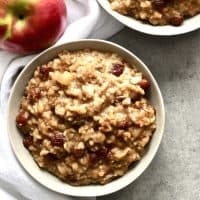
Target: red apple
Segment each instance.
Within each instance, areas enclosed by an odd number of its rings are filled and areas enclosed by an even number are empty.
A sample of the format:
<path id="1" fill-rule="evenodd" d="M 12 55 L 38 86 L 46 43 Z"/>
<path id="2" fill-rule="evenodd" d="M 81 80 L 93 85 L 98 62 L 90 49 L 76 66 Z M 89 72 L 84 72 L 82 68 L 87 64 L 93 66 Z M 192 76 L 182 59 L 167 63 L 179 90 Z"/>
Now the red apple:
<path id="1" fill-rule="evenodd" d="M 66 26 L 67 17 L 67 13 L 66 6 L 64 0 L 0 0 L 0 48 L 13 52 L 26 54 L 36 52 L 40 50 L 44 49 L 50 46 L 56 42 L 60 38 L 64 31 Z"/>

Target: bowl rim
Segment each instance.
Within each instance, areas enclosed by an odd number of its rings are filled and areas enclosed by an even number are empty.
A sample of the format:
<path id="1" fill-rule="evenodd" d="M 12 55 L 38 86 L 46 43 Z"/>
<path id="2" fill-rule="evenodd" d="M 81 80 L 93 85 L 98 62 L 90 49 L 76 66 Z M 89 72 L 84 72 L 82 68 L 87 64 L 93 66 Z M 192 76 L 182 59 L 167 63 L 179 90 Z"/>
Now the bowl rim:
<path id="1" fill-rule="evenodd" d="M 146 24 L 139 20 L 135 19 L 135 18 L 123 15 L 117 12 L 112 10 L 107 4 L 109 4 L 108 0 L 97 0 L 98 2 L 101 6 L 106 12 L 124 25 L 128 27 L 133 30 L 138 31 L 138 32 L 154 36 L 166 37 L 169 36 L 175 36 L 185 34 L 200 29 L 200 23 L 195 23 L 195 25 L 194 26 L 188 25 L 188 27 L 185 26 L 187 25 L 175 26 L 168 25 L 162 26 L 154 26 L 150 24 Z M 194 16 L 189 18 L 190 19 L 186 19 L 187 23 L 192 20 L 196 17 L 200 18 L 200 13 L 199 13 Z M 132 21 L 132 23 L 129 22 Z M 135 26 L 135 27 L 133 26 L 134 24 Z"/>
<path id="2" fill-rule="evenodd" d="M 122 189 L 130 184 L 136 180 L 147 168 L 151 163 L 156 154 L 161 143 L 162 138 L 164 133 L 165 121 L 165 110 L 163 98 L 157 82 L 152 74 L 146 65 L 134 54 L 130 51 L 123 47 L 115 43 L 108 41 L 97 39 L 83 39 L 79 40 L 76 40 L 68 42 L 65 43 L 57 46 L 54 46 L 42 52 L 31 60 L 24 68 L 20 74 L 17 78 L 11 90 L 8 102 L 7 111 L 7 129 L 9 137 L 9 141 L 11 145 L 14 154 L 17 159 L 18 163 L 23 167 L 24 171 L 28 173 L 31 177 L 43 186 L 55 192 L 76 197 L 90 197 L 107 195 L 113 193 Z M 71 45 L 69 44 L 81 43 L 79 42 L 86 43 L 90 42 L 97 43 L 101 43 L 105 45 L 110 45 L 117 49 L 121 49 L 119 50 L 132 57 L 136 61 L 140 63 L 141 67 L 147 71 L 147 74 L 150 75 L 157 93 L 158 94 L 158 98 L 160 102 L 161 108 L 160 106 L 161 113 L 162 123 L 160 126 L 160 130 L 158 138 L 156 143 L 153 148 L 152 152 L 148 155 L 148 159 L 147 160 L 141 168 L 138 174 L 133 178 L 127 178 L 124 182 L 124 184 L 120 184 L 116 185 L 109 190 L 104 190 L 108 184 L 100 186 L 103 188 L 100 190 L 92 192 L 94 193 L 84 192 L 80 192 L 78 191 L 80 187 L 86 187 L 84 186 L 75 186 L 77 190 L 70 191 L 66 189 L 66 191 L 60 191 L 59 189 L 51 187 L 50 185 L 46 185 L 46 182 L 42 180 L 34 174 L 31 170 L 27 169 L 26 165 L 17 150 L 12 138 L 12 134 L 10 132 L 10 123 L 9 116 L 12 115 L 11 107 L 11 103 L 13 98 L 13 94 L 17 85 L 21 78 L 21 77 L 29 67 L 35 61 L 39 58 L 43 56 L 43 55 L 56 48 L 61 48 L 62 46 Z M 63 182 L 63 183 L 69 185 L 67 186 L 71 186 L 68 184 Z M 51 175 L 49 172 L 48 173 Z M 119 179 L 121 178 L 120 176 Z"/>

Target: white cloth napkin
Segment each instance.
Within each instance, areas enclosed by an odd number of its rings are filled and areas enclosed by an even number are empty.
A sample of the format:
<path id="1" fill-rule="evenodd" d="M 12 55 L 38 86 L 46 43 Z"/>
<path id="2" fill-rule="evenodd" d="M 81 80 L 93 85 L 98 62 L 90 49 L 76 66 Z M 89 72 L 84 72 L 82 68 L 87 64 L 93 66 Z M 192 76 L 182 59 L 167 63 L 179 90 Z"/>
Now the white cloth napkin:
<path id="1" fill-rule="evenodd" d="M 0 113 L 1 128 L 0 141 L 0 199 L 5 200 L 16 199 L 21 200 L 25 199 L 38 200 L 59 200 L 66 199 L 64 200 L 74 199 L 74 198 L 62 195 L 52 192 L 35 181 L 25 172 L 17 161 L 11 149 L 7 134 L 5 125 L 6 123 L 6 108 L 10 90 L 20 68 L 25 65 L 28 61 L 34 57 L 34 55 L 26 56 L 24 57 L 5 52 L 0 49 L 0 75 L 1 87 L 0 96 L 1 100 Z M 57 44 L 60 44 L 67 41 L 85 38 L 94 38 L 105 39 L 111 36 L 122 28 L 122 25 L 117 22 L 100 8 L 96 1 L 97 0 L 66 0 L 68 8 L 68 28 Z"/>

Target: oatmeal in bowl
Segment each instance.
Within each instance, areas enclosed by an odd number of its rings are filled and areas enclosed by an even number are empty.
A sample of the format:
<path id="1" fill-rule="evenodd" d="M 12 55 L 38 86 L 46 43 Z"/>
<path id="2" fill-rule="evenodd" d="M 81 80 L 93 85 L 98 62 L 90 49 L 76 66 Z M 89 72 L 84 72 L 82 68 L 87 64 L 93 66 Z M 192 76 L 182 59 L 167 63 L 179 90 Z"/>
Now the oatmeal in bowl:
<path id="1" fill-rule="evenodd" d="M 134 30 L 144 33 L 152 35 L 161 36 L 169 36 L 178 35 L 190 32 L 196 30 L 200 28 L 200 0 L 98 0 L 99 4 L 111 15 L 117 20 L 126 26 Z"/>
<path id="2" fill-rule="evenodd" d="M 17 132 L 17 140 L 10 139 L 14 149 L 19 145 L 20 151 L 15 152 L 22 165 L 40 182 L 53 190 L 67 194 L 78 196 L 98 196 L 106 193 L 102 190 L 111 187 L 107 193 L 115 191 L 122 187 L 120 183 L 124 186 L 135 177 L 139 176 L 151 160 L 157 149 L 162 136 L 164 115 L 162 98 L 160 99 L 160 93 L 151 75 L 142 65 L 136 57 L 131 61 L 132 56 L 127 55 L 128 51 L 114 44 L 108 42 L 95 40 L 85 40 L 78 42 L 74 42 L 51 49 L 31 62 L 23 72 L 25 80 L 19 77 L 10 98 L 10 102 L 16 100 L 19 107 L 14 109 L 15 117 L 15 127 L 9 126 L 9 133 L 13 133 L 12 128 Z M 20 88 L 20 94 L 15 100 L 13 98 L 23 81 L 24 88 Z M 19 156 L 20 152 L 29 159 L 29 165 Z M 92 192 L 89 194 L 84 193 L 87 188 Z M 129 176 L 135 169 L 135 175 Z M 13 109 L 11 102 L 9 109 Z M 155 96 L 151 97 L 154 92 Z"/>
<path id="3" fill-rule="evenodd" d="M 200 13 L 200 1 L 198 0 L 109 0 L 112 9 L 120 13 L 120 14 L 130 16 L 142 21 L 147 22 L 153 25 L 164 25 L 168 24 L 176 26 L 181 26 L 184 21 L 185 18 L 193 17 L 194 16 L 199 13 Z"/>
<path id="4" fill-rule="evenodd" d="M 76 185 L 95 184 L 103 184 L 107 183 L 113 179 L 123 175 L 131 164 L 141 159 L 146 147 L 150 140 L 155 128 L 156 113 L 153 106 L 149 103 L 145 96 L 150 84 L 148 80 L 132 65 L 128 63 L 121 57 L 115 53 L 95 51 L 95 50 L 88 49 L 75 51 L 65 51 L 59 54 L 58 57 L 44 65 L 37 67 L 33 77 L 29 82 L 22 100 L 19 113 L 16 118 L 17 125 L 24 134 L 24 145 L 29 149 L 35 160 L 40 167 L 49 171 L 68 183 Z"/>

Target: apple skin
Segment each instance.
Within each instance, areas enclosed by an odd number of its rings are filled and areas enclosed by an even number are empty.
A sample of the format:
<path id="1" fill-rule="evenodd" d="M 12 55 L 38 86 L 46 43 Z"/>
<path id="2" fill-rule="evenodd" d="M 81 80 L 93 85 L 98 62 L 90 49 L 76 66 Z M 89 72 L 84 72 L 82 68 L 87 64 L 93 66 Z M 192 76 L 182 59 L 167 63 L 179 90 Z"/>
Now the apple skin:
<path id="1" fill-rule="evenodd" d="M 24 14 L 22 9 L 21 15 L 23 15 L 23 19 L 21 16 L 16 16 L 15 11 L 11 9 L 10 15 L 11 21 L 10 36 L 5 38 L 5 34 L 8 27 L 8 25 L 4 24 L 0 24 L 0 48 L 12 52 L 20 54 L 28 54 L 37 52 L 49 47 L 57 41 L 62 35 L 66 27 L 67 17 L 67 12 L 66 5 L 64 0 L 6 0 L 0 0 L 0 19 L 4 19 L 8 14 L 8 6 L 14 4 L 19 1 L 27 2 L 28 7 L 29 5 L 29 10 Z"/>

